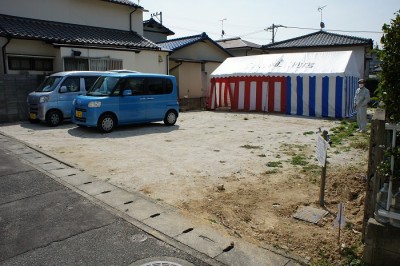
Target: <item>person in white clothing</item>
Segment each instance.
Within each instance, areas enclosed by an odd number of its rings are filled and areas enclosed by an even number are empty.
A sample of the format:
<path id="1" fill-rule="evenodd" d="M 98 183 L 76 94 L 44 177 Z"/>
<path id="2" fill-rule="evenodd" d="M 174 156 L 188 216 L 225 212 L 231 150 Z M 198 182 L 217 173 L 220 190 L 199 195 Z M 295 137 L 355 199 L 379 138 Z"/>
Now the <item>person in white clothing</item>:
<path id="1" fill-rule="evenodd" d="M 369 90 L 365 87 L 365 80 L 363 79 L 358 80 L 359 87 L 356 91 L 354 99 L 354 107 L 356 108 L 357 116 L 357 121 L 358 127 L 359 127 L 357 131 L 361 132 L 365 132 L 366 131 L 367 119 L 367 106 L 370 100 L 370 94 Z"/>

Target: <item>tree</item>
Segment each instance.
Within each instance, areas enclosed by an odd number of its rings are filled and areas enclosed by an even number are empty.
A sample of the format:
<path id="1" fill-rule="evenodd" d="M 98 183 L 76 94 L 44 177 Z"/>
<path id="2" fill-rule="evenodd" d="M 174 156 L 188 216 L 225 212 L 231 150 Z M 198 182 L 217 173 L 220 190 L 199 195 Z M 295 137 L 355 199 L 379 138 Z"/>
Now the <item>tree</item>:
<path id="1" fill-rule="evenodd" d="M 382 67 L 382 71 L 380 75 L 380 83 L 378 89 L 378 96 L 385 105 L 386 113 L 386 119 L 391 123 L 396 123 L 400 122 L 400 10 L 395 13 L 396 17 L 392 20 L 390 25 L 385 23 L 382 28 L 384 34 L 381 39 L 383 47 L 379 55 L 382 62 L 381 67 Z"/>

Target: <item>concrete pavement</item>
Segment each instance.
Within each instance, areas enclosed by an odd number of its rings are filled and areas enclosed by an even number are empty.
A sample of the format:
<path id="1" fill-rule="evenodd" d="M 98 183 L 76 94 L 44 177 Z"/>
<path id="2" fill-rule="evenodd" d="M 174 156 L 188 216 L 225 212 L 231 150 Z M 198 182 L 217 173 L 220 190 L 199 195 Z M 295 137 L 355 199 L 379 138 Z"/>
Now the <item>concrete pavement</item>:
<path id="1" fill-rule="evenodd" d="M 99 180 L 80 170 L 69 165 L 9 136 L 0 134 L 0 265 L 157 265 L 162 262 L 168 265 L 297 265 L 305 263 L 302 259 L 285 254 L 280 254 L 250 244 L 223 234 L 209 227 L 201 227 L 181 215 L 172 207 L 149 199 L 140 194 L 128 192 L 110 184 Z"/>

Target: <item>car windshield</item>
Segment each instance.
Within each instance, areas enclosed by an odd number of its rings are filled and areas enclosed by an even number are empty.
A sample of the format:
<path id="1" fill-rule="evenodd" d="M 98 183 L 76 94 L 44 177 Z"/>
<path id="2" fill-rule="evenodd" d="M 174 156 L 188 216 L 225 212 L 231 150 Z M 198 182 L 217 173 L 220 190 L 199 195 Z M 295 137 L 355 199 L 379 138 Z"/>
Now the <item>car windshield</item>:
<path id="1" fill-rule="evenodd" d="M 52 91 L 56 88 L 60 81 L 61 81 L 62 77 L 52 76 L 50 76 L 45 79 L 35 91 L 38 92 L 48 92 Z"/>
<path id="2" fill-rule="evenodd" d="M 87 93 L 88 96 L 107 96 L 111 95 L 114 90 L 115 87 L 119 80 L 119 78 L 115 77 L 99 77 L 97 80 Z"/>

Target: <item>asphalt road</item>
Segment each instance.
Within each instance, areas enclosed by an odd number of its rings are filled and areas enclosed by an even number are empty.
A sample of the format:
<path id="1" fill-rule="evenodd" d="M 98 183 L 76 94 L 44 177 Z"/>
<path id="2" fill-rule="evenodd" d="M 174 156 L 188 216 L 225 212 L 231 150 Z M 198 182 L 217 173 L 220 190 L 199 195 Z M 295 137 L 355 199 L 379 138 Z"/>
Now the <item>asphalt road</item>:
<path id="1" fill-rule="evenodd" d="M 18 156 L 7 150 L 7 146 L 16 145 L 11 140 L 1 137 L 0 149 L 0 265 L 138 265 L 155 263 L 163 261 L 169 265 L 211 265 L 151 235 L 109 211 L 96 204 L 69 188 L 61 184 L 22 160 Z"/>
<path id="2" fill-rule="evenodd" d="M 268 265 L 287 266 L 304 264 L 302 259 L 253 245 L 220 233 L 208 227 L 200 227 L 179 214 L 177 210 L 143 197 L 139 194 L 131 193 L 95 178 L 78 169 L 46 154 L 36 148 L 4 134 L 0 134 L 0 265 L 115 265 L 150 266 L 161 265 L 166 266 L 239 265 Z"/>

